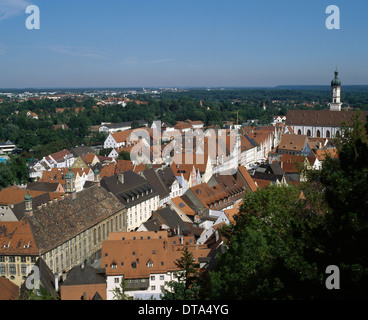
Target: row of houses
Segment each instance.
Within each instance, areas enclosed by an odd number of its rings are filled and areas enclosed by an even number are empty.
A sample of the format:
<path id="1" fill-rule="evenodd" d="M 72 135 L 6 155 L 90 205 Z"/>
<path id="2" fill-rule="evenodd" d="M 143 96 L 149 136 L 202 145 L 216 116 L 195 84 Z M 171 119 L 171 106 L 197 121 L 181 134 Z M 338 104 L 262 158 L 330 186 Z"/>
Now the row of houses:
<path id="1" fill-rule="evenodd" d="M 257 188 L 247 174 L 248 183 L 240 172 L 227 182 L 224 177 L 214 177 L 209 188 L 205 183 L 188 190 L 187 194 L 176 195 L 173 189 L 165 206 L 160 206 L 160 196 L 156 180 L 151 179 L 152 170 L 147 168 L 140 174 L 130 171 L 101 179 L 96 169 L 94 184 L 77 193 L 75 186 L 75 176 L 71 170 L 65 174 L 65 187 L 54 184 L 52 192 L 46 187 L 49 183 L 37 182 L 28 185 L 29 189 L 11 187 L 0 191 L 1 205 L 10 207 L 9 200 L 13 195 L 18 194 L 13 206 L 23 203 L 11 219 L 9 213 L 1 216 L 0 269 L 1 276 L 5 277 L 20 286 L 24 285 L 31 267 L 40 259 L 57 278 L 56 283 L 63 282 L 75 267 L 90 266 L 100 260 L 101 268 L 111 264 L 106 263 L 103 245 L 113 233 L 126 233 L 131 236 L 136 232 L 141 232 L 140 237 L 147 237 L 149 232 L 165 232 L 166 238 L 177 237 L 185 237 L 186 241 L 177 239 L 175 244 L 193 243 L 195 252 L 199 249 L 195 245 L 204 245 L 203 250 L 199 251 L 201 257 L 206 258 L 211 250 L 206 246 L 205 241 L 210 235 L 208 230 L 215 223 L 231 221 L 220 213 L 239 204 L 244 193 Z M 150 283 L 146 292 L 140 292 L 158 294 L 168 277 L 164 277 L 161 285 Z M 168 255 L 164 261 L 163 273 L 167 274 L 166 266 L 172 266 Z M 166 186 L 171 184 L 164 184 L 175 178 L 172 172 L 171 179 L 162 179 L 160 183 Z M 32 190 L 37 184 L 40 189 L 48 189 L 37 194 Z M 107 293 L 111 291 L 109 280 L 105 298 L 111 298 Z M 39 198 L 43 193 L 48 200 L 42 202 Z M 205 196 L 206 191 L 212 194 L 210 201 Z M 131 289 L 132 296 L 140 293 Z M 170 172 L 168 167 L 163 176 Z M 242 168 L 243 175 L 248 171 Z M 106 270 L 105 277 L 110 274 Z M 175 248 L 174 253 L 180 254 Z M 151 259 L 155 267 L 156 262 Z M 159 274 L 157 279 L 163 278 Z M 112 283 L 117 283 L 115 278 Z"/>
<path id="2" fill-rule="evenodd" d="M 173 261 L 181 256 L 184 245 L 189 248 L 200 268 L 211 268 L 215 263 L 216 252 L 226 250 L 226 244 L 221 237 L 220 229 L 223 224 L 234 223 L 244 195 L 272 184 L 294 184 L 304 179 L 297 170 L 299 162 L 318 170 L 327 155 L 338 156 L 331 140 L 294 134 L 291 128 L 283 124 L 268 127 L 242 128 L 235 137 L 233 146 L 225 144 L 223 157 L 210 158 L 210 149 L 221 140 L 217 135 L 214 140 L 205 138 L 202 145 L 198 139 L 180 141 L 185 150 L 172 148 L 171 158 L 185 160 L 188 155 L 185 145 L 195 146 L 198 152 L 190 155 L 193 163 L 180 162 L 143 164 L 128 160 L 118 160 L 113 157 L 99 157 L 86 148 L 62 151 L 44 158 L 37 164 L 45 165 L 38 180 L 29 184 L 24 188 L 13 186 L 0 191 L 0 276 L 25 290 L 32 266 L 42 269 L 49 279 L 44 285 L 51 286 L 50 291 L 64 299 L 113 299 L 114 288 L 118 288 L 124 279 L 129 297 L 137 299 L 154 297 L 158 299 L 167 281 L 176 280 L 178 270 Z M 230 130 L 225 130 L 225 142 L 231 139 Z M 125 130 L 125 144 L 129 139 L 129 130 Z M 108 136 L 113 137 L 122 132 L 116 132 Z M 153 151 L 153 144 L 149 140 L 148 144 Z"/>

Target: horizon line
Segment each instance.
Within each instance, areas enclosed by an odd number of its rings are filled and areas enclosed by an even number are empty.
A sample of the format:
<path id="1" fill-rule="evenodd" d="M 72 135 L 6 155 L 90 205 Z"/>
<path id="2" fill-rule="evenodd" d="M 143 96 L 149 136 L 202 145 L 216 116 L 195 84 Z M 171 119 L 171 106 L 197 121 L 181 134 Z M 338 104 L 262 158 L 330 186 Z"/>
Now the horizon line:
<path id="1" fill-rule="evenodd" d="M 62 90 L 73 89 L 73 90 L 80 89 L 117 89 L 264 89 L 268 89 L 284 87 L 323 87 L 330 88 L 330 85 L 322 84 L 310 84 L 306 85 L 300 84 L 281 84 L 283 85 L 267 86 L 85 86 L 73 86 L 43 87 L 10 87 L 0 88 L 0 91 L 9 90 Z M 341 87 L 364 86 L 368 86 L 368 84 L 346 84 Z"/>

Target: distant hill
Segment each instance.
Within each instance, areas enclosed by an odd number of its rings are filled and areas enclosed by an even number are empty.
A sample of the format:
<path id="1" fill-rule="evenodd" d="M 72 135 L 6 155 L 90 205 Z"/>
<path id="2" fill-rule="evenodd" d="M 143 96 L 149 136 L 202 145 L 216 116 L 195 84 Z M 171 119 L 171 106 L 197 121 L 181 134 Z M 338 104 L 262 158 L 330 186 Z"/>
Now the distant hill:
<path id="1" fill-rule="evenodd" d="M 315 90 L 320 91 L 331 90 L 331 86 L 325 85 L 282 85 L 274 87 L 275 89 L 284 90 Z M 343 90 L 346 91 L 355 91 L 368 90 L 368 85 L 342 85 Z"/>

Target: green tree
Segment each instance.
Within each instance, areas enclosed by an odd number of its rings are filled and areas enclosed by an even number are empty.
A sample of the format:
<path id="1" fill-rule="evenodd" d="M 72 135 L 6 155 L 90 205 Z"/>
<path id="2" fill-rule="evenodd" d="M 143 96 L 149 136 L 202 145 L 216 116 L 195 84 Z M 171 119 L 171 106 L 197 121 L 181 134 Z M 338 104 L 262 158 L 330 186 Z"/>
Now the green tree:
<path id="1" fill-rule="evenodd" d="M 352 118 L 351 123 L 342 125 L 342 136 L 336 139 L 338 151 L 338 159 L 327 157 L 320 172 L 314 175 L 311 183 L 322 184 L 325 199 L 330 209 L 322 223 L 316 231 L 315 237 L 319 237 L 322 253 L 318 261 L 322 268 L 332 264 L 340 268 L 341 290 L 335 290 L 330 293 L 331 297 L 350 299 L 368 297 L 368 252 L 366 245 L 368 237 L 368 122 L 363 123 L 361 114 L 357 113 Z"/>
<path id="2" fill-rule="evenodd" d="M 0 162 L 0 190 L 9 186 L 10 185 L 12 185 L 16 180 L 16 178 L 8 165 Z"/>
<path id="3" fill-rule="evenodd" d="M 117 160 L 130 160 L 130 153 L 126 151 L 123 151 L 119 153 Z"/>
<path id="4" fill-rule="evenodd" d="M 20 296 L 20 300 L 59 300 L 59 298 L 55 295 L 50 293 L 46 288 L 41 285 L 40 284 L 40 288 L 38 289 L 27 290 L 23 291 L 21 295 Z"/>
<path id="5" fill-rule="evenodd" d="M 318 224 L 321 218 L 319 214 L 310 209 L 300 191 L 296 187 L 278 186 L 270 186 L 253 193 L 247 193 L 242 204 L 236 223 L 224 228 L 223 233 L 226 239 L 227 251 L 219 256 L 218 266 L 216 270 L 210 273 L 211 291 L 211 298 L 216 299 L 288 299 L 309 297 L 310 289 L 322 287 L 322 281 L 321 274 L 316 265 L 308 261 L 306 256 L 315 249 L 314 239 L 310 237 L 311 232 Z"/>
<path id="6" fill-rule="evenodd" d="M 189 250 L 187 246 L 185 245 L 182 252 L 182 257 L 176 260 L 175 265 L 180 269 L 176 274 L 178 281 L 172 280 L 174 281 L 165 282 L 168 288 L 163 290 L 163 294 L 161 296 L 161 300 L 198 300 L 200 296 L 201 287 L 198 283 L 197 277 L 198 265 L 193 262 L 193 254 Z"/>
<path id="7" fill-rule="evenodd" d="M 115 287 L 112 291 L 114 298 L 114 300 L 131 300 L 132 298 L 128 295 L 126 293 L 126 288 L 127 284 L 124 278 L 122 278 L 122 280 L 120 283 L 120 285 Z"/>

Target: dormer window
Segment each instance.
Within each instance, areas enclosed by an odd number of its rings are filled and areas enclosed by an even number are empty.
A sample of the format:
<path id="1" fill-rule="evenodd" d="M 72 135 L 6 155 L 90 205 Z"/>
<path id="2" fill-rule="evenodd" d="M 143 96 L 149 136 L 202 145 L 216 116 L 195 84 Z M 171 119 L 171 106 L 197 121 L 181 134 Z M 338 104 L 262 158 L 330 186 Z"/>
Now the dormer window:
<path id="1" fill-rule="evenodd" d="M 153 267 L 153 263 L 150 259 L 147 264 L 148 269 L 149 268 L 152 268 Z"/>
<path id="2" fill-rule="evenodd" d="M 116 263 L 112 263 L 114 264 L 111 264 L 111 269 L 116 269 L 117 268 L 117 264 Z"/>

